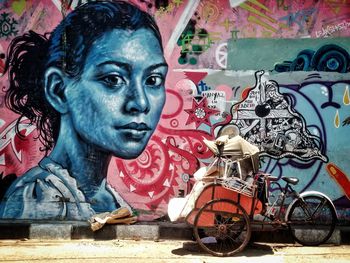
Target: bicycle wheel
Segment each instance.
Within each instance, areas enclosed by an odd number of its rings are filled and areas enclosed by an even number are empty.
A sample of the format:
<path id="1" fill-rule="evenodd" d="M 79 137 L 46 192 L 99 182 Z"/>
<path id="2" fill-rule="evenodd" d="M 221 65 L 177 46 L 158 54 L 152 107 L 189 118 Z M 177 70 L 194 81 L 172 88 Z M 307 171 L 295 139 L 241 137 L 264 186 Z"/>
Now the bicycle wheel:
<path id="1" fill-rule="evenodd" d="M 294 239 L 299 243 L 306 246 L 315 246 L 326 242 L 330 237 L 334 231 L 337 218 L 334 208 L 329 200 L 325 197 L 317 195 L 307 195 L 298 200 L 293 204 L 287 217 L 289 228 Z"/>
<path id="2" fill-rule="evenodd" d="M 231 256 L 243 250 L 249 241 L 251 234 L 251 228 L 249 218 L 245 210 L 238 204 L 230 200 L 224 199 L 216 199 L 208 202 L 199 210 L 194 222 L 194 233 L 196 240 L 200 246 L 202 248 L 207 252 L 215 256 Z"/>

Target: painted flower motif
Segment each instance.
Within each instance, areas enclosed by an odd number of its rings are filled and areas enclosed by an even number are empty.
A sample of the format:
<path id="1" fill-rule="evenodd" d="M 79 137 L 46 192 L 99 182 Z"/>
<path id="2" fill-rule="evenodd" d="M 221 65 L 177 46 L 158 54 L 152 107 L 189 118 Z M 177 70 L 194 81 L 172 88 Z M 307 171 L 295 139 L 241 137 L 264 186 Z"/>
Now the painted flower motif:
<path id="1" fill-rule="evenodd" d="M 208 107 L 208 102 L 206 97 L 204 97 L 198 102 L 193 98 L 192 104 L 192 108 L 190 109 L 185 109 L 185 110 L 188 114 L 189 115 L 187 120 L 186 125 L 190 124 L 194 122 L 196 125 L 197 130 L 198 128 L 201 124 L 205 124 L 209 126 L 211 126 L 210 120 L 210 116 L 218 113 L 221 111 Z"/>
<path id="2" fill-rule="evenodd" d="M 203 108 L 197 108 L 195 111 L 195 116 L 196 114 L 197 118 L 201 118 L 200 119 L 204 118 L 206 114 Z"/>

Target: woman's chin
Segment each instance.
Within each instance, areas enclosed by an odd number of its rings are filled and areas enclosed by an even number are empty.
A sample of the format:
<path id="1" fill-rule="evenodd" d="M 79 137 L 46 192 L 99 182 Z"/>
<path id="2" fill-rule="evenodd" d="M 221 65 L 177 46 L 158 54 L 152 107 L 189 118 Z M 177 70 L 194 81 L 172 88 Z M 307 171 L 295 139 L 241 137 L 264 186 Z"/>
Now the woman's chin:
<path id="1" fill-rule="evenodd" d="M 143 148 L 135 148 L 131 150 L 125 151 L 121 151 L 121 149 L 119 149 L 113 153 L 114 156 L 118 158 L 125 159 L 135 159 L 140 156 L 145 148 L 146 147 L 141 147 Z"/>

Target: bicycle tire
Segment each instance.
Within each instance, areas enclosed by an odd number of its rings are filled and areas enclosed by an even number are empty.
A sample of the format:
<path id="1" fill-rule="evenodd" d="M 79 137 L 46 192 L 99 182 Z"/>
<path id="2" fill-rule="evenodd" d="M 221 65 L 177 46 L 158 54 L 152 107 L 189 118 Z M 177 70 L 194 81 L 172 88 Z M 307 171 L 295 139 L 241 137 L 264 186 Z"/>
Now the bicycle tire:
<path id="1" fill-rule="evenodd" d="M 325 243 L 331 236 L 335 228 L 337 217 L 333 206 L 329 200 L 325 197 L 313 194 L 304 196 L 293 204 L 287 217 L 289 229 L 295 241 L 305 246 L 316 246 Z"/>
<path id="2" fill-rule="evenodd" d="M 199 211 L 195 218 L 194 225 L 194 235 L 199 246 L 205 251 L 215 256 L 231 256 L 243 250 L 250 240 L 251 232 L 250 220 L 246 212 L 239 204 L 227 199 L 214 199 L 205 204 Z"/>

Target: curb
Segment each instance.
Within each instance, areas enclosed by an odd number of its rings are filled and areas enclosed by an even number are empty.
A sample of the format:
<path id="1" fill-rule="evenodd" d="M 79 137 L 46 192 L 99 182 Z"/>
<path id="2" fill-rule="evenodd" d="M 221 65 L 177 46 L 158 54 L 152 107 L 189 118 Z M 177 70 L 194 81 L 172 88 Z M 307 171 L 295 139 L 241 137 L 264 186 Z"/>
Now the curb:
<path id="1" fill-rule="evenodd" d="M 69 222 L 55 221 L 45 222 L 9 221 L 0 221 L 0 239 L 13 239 L 68 240 L 88 239 L 101 240 L 126 239 L 141 240 L 157 240 L 161 239 L 170 240 L 193 240 L 193 228 L 185 223 L 157 222 L 140 222 L 130 225 L 106 225 L 97 231 L 93 232 L 90 228 L 89 222 L 74 221 Z M 257 230 L 252 232 L 251 241 L 254 242 L 279 243 L 294 243 L 294 240 L 287 229 L 273 230 L 267 230 L 261 231 Z M 350 226 L 338 226 L 330 239 L 327 243 L 338 245 L 343 244 L 350 244 Z"/>

